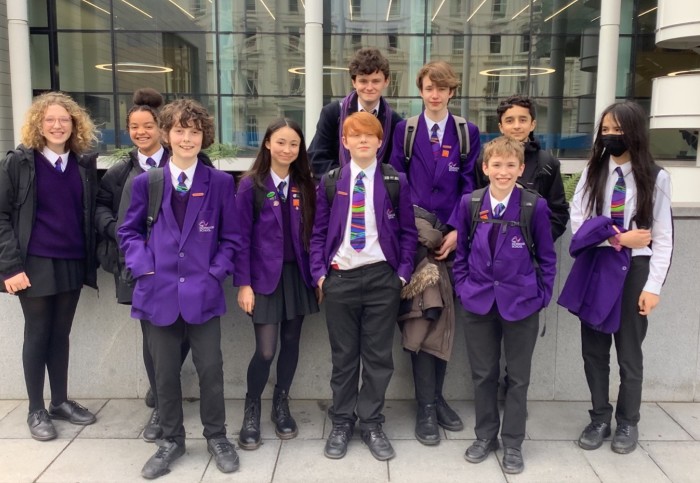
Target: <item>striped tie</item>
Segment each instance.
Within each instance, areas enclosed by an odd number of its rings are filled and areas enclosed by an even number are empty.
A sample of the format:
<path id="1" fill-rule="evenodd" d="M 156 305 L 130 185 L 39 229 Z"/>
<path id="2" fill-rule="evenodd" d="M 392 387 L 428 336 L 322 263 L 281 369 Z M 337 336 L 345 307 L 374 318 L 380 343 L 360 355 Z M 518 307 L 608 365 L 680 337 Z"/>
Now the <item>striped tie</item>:
<path id="1" fill-rule="evenodd" d="M 187 180 L 187 176 L 183 170 L 178 177 L 178 184 L 176 188 L 177 192 L 181 194 L 187 193 L 188 189 L 186 185 L 185 182 Z"/>
<path id="2" fill-rule="evenodd" d="M 366 239 L 365 224 L 365 187 L 363 181 L 365 176 L 364 172 L 360 171 L 357 176 L 353 190 L 352 201 L 352 208 L 350 240 L 351 248 L 360 253 L 365 246 Z"/>
<path id="3" fill-rule="evenodd" d="M 146 161 L 146 164 L 151 168 L 155 168 L 157 165 L 154 159 L 150 157 L 148 157 Z"/>
<path id="4" fill-rule="evenodd" d="M 619 167 L 615 168 L 618 177 L 613 189 L 611 203 L 611 217 L 616 226 L 620 228 L 624 228 L 624 214 L 626 190 L 626 186 L 623 174 L 621 168 Z"/>
<path id="5" fill-rule="evenodd" d="M 430 138 L 434 159 L 436 162 L 439 158 L 441 147 L 438 135 L 439 126 L 436 122 L 432 127 L 431 132 L 431 138 Z"/>
<path id="6" fill-rule="evenodd" d="M 58 158 L 55 164 L 55 169 L 60 173 L 62 173 L 63 172 L 62 165 L 63 162 L 61 157 L 58 157 Z"/>
<path id="7" fill-rule="evenodd" d="M 277 187 L 278 195 L 279 198 L 282 203 L 286 202 L 286 197 L 284 191 L 284 189 L 286 185 L 286 181 L 280 181 L 280 182 Z"/>
<path id="8" fill-rule="evenodd" d="M 496 243 L 498 236 L 498 232 L 500 228 L 500 224 L 494 223 L 491 227 L 489 234 L 489 245 L 491 249 L 491 253 L 494 254 L 495 250 Z M 501 219 L 505 209 L 504 203 L 498 203 L 495 207 L 493 211 L 493 219 Z"/>

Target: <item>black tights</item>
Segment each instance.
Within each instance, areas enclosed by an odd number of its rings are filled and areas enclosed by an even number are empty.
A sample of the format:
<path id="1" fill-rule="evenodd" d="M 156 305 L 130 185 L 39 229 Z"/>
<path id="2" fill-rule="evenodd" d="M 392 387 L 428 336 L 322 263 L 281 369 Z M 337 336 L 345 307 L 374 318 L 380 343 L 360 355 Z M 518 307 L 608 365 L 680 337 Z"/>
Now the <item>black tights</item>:
<path id="1" fill-rule="evenodd" d="M 43 393 L 46 369 L 48 370 L 52 404 L 57 405 L 67 401 L 67 387 L 69 356 L 69 337 L 75 312 L 80 295 L 80 289 L 42 297 L 30 297 L 18 295 L 25 319 L 23 351 L 22 355 L 25 379 L 28 395 L 30 412 L 45 408 Z"/>
<path id="2" fill-rule="evenodd" d="M 256 350 L 249 364 L 247 375 L 248 396 L 253 399 L 259 399 L 269 378 L 271 364 L 276 352 L 278 333 L 281 333 L 280 351 L 277 362 L 277 382 L 276 387 L 282 390 L 289 391 L 297 367 L 299 352 L 299 345 L 303 316 L 284 321 L 280 324 L 254 324 L 256 341 Z"/>
<path id="3" fill-rule="evenodd" d="M 438 398 L 442 396 L 443 387 L 446 373 L 447 362 L 437 357 L 422 351 L 416 353 L 411 351 L 411 356 L 415 387 L 416 399 L 420 405 L 434 404 Z"/>

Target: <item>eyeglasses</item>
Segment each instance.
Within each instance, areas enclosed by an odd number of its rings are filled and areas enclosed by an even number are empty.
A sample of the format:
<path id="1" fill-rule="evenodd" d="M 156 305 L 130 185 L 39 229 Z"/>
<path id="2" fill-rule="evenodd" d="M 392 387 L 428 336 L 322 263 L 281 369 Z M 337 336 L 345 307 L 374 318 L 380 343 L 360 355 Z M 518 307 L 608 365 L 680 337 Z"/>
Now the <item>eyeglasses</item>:
<path id="1" fill-rule="evenodd" d="M 72 123 L 72 118 L 70 117 L 65 117 L 55 118 L 49 117 L 51 118 L 46 118 L 43 120 L 44 124 L 52 126 L 58 121 L 60 125 L 64 125 L 62 126 L 68 125 Z"/>

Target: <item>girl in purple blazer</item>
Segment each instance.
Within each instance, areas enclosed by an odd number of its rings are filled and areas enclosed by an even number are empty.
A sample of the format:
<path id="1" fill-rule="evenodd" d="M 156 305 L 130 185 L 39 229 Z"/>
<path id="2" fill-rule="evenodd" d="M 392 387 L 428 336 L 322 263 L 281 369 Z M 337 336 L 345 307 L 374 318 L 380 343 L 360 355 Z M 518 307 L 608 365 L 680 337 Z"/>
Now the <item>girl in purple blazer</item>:
<path id="1" fill-rule="evenodd" d="M 238 304 L 247 313 L 251 315 L 255 330 L 256 348 L 248 368 L 245 414 L 239 437 L 240 448 L 251 450 L 261 445 L 260 420 L 261 396 L 269 377 L 271 363 L 275 355 L 280 333 L 281 338 L 271 416 L 277 436 L 284 440 L 294 438 L 298 431 L 296 423 L 289 410 L 288 395 L 298 362 L 300 333 L 304 316 L 319 311 L 309 271 L 308 251 L 315 213 L 315 186 L 313 182 L 301 127 L 294 121 L 287 119 L 277 119 L 268 126 L 263 142 L 252 168 L 241 180 L 237 196 L 238 220 L 235 283 L 239 287 Z"/>
<path id="2" fill-rule="evenodd" d="M 621 291 L 614 296 L 621 297 L 618 329 L 587 324 L 582 316 L 581 334 L 584 369 L 591 394 L 592 408 L 589 412 L 591 421 L 579 437 L 578 445 L 587 450 L 597 449 L 611 433 L 612 406 L 609 402 L 610 347 L 614 338 L 620 372 L 620 384 L 615 414 L 616 428 L 611 447 L 614 452 L 625 454 L 634 451 L 637 445 L 643 376 L 642 344 L 647 330 L 647 317 L 659 302 L 659 294 L 670 264 L 672 249 L 672 223 L 670 189 L 670 175 L 654 163 L 650 152 L 645 111 L 638 105 L 630 101 L 611 105 L 603 111 L 589 162 L 581 177 L 571 204 L 571 222 L 574 235 L 593 218 L 606 217 L 611 221 L 616 234 L 590 250 L 630 250 L 631 260 Z M 586 300 L 586 305 L 610 304 L 610 294 L 616 294 L 615 287 L 608 291 L 601 291 L 599 300 Z M 603 271 L 593 275 L 603 280 L 614 280 L 615 264 L 603 264 Z M 580 284 L 582 292 L 587 285 L 572 277 L 566 284 Z"/>

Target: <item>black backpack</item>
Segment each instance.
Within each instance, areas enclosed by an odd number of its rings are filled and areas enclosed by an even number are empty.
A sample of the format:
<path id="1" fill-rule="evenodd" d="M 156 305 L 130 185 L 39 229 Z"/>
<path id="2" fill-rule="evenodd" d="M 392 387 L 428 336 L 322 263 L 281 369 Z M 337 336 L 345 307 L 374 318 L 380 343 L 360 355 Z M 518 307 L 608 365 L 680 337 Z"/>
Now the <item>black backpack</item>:
<path id="1" fill-rule="evenodd" d="M 404 154 L 406 167 L 407 169 L 411 161 L 413 146 L 415 139 L 415 132 L 420 115 L 416 115 L 408 118 L 406 121 L 406 129 L 404 135 Z M 470 140 L 467 131 L 467 122 L 465 118 L 453 115 L 453 117 L 457 126 L 457 131 L 460 148 L 460 164 L 466 162 L 467 156 L 470 150 Z"/>
<path id="2" fill-rule="evenodd" d="M 399 196 L 400 190 L 399 175 L 395 168 L 389 164 L 383 163 L 379 163 L 385 188 L 389 196 L 393 210 L 397 213 L 399 206 Z M 332 205 L 337 189 L 337 183 L 340 178 L 340 172 L 341 168 L 334 168 L 325 175 L 324 180 L 324 186 L 327 200 L 329 205 Z"/>

